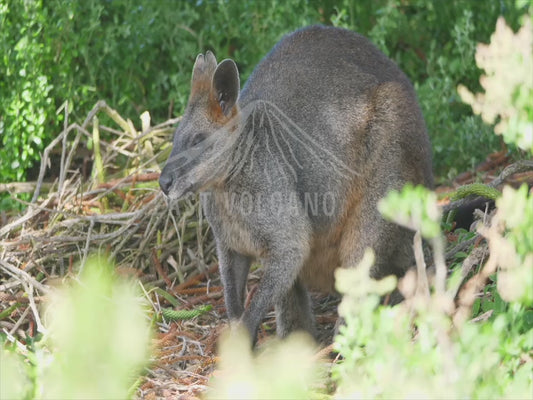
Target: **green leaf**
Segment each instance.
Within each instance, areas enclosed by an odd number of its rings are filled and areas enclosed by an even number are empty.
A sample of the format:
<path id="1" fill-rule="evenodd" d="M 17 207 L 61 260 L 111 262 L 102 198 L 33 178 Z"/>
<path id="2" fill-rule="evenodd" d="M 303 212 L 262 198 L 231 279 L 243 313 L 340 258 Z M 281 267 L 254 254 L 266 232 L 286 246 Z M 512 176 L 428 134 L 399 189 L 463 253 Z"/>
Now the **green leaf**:
<path id="1" fill-rule="evenodd" d="M 525 330 L 528 331 L 532 329 L 533 329 L 533 310 L 528 310 L 523 313 L 524 326 Z"/>
<path id="2" fill-rule="evenodd" d="M 473 317 L 474 317 L 478 316 L 481 306 L 481 299 L 477 298 L 476 298 L 473 304 L 472 313 Z"/>
<path id="3" fill-rule="evenodd" d="M 177 307 L 179 303 L 179 301 L 172 295 L 161 288 L 157 287 L 155 290 L 155 292 L 161 296 L 169 302 L 173 307 Z"/>

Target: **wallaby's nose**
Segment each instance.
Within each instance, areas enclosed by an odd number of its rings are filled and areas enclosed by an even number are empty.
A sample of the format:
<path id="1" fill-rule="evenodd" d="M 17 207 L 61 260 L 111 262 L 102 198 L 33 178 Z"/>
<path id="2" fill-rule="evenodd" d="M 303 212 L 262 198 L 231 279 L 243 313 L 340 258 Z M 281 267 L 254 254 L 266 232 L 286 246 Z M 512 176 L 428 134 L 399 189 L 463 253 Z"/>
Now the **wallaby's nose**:
<path id="1" fill-rule="evenodd" d="M 160 176 L 159 180 L 159 184 L 162 191 L 166 194 L 167 196 L 172 184 L 172 179 L 170 175 L 169 174 L 165 174 L 163 170 Z"/>

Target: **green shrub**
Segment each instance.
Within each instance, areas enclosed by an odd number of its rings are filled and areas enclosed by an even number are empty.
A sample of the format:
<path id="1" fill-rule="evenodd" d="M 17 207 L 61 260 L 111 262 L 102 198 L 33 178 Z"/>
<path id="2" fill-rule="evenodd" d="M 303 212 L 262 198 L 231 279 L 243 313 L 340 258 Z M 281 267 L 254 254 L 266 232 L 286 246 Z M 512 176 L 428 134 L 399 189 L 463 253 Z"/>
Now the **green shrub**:
<path id="1" fill-rule="evenodd" d="M 489 134 L 491 130 L 459 100 L 455 89 L 460 83 L 476 90 L 480 73 L 473 61 L 476 42 L 487 42 L 498 15 L 503 14 L 514 29 L 518 26 L 518 18 L 529 5 L 511 0 L 484 3 L 466 0 L 450 2 L 387 0 L 340 1 L 322 0 L 306 0 L 243 2 L 224 0 L 186 0 L 182 1 L 120 0 L 60 0 L 36 1 L 4 0 L 0 5 L 0 108 L 2 112 L 0 119 L 0 174 L 2 181 L 23 180 L 28 169 L 39 157 L 39 153 L 61 128 L 63 114 L 56 115 L 56 110 L 67 100 L 74 118 L 81 119 L 98 100 L 103 99 L 131 120 L 147 109 L 156 122 L 181 113 L 187 101 L 191 68 L 197 53 L 211 48 L 219 58 L 234 57 L 238 63 L 244 82 L 256 64 L 284 34 L 304 25 L 323 23 L 347 27 L 368 36 L 403 68 L 415 84 L 433 143 L 436 172 L 443 175 L 472 166 L 498 147 L 498 139 Z"/>
<path id="2" fill-rule="evenodd" d="M 283 341 L 276 340 L 270 342 L 262 351 L 256 352 L 252 350 L 245 330 L 234 329 L 223 336 L 221 341 L 220 352 L 221 361 L 217 372 L 211 380 L 211 387 L 207 394 L 207 399 L 241 399 L 245 400 L 264 399 L 310 399 L 310 387 L 317 384 L 319 378 L 317 366 L 314 361 L 314 354 L 312 340 L 308 335 L 301 333 L 295 334 Z"/>
<path id="3" fill-rule="evenodd" d="M 46 17 L 42 12 L 42 2 L 33 2 L 12 1 L 7 3 L 0 3 L 0 79 L 0 141 L 0 171 L 1 181 L 22 180 L 26 171 L 39 156 L 39 152 L 52 135 L 46 128 L 56 109 L 51 96 L 52 85 L 47 71 L 43 68 L 42 61 L 50 57 L 50 48 L 46 46 L 38 39 L 47 23 Z"/>
<path id="4" fill-rule="evenodd" d="M 458 86 L 458 91 L 464 101 L 472 106 L 475 114 L 481 115 L 486 124 L 496 124 L 494 130 L 497 134 L 501 134 L 506 143 L 516 145 L 522 149 L 533 154 L 533 35 L 532 31 L 533 27 L 532 17 L 525 15 L 520 29 L 515 35 L 502 17 L 498 19 L 495 32 L 491 37 L 490 45 L 479 44 L 476 53 L 476 64 L 485 71 L 481 79 L 481 83 L 485 92 L 474 95 L 463 85 Z"/>

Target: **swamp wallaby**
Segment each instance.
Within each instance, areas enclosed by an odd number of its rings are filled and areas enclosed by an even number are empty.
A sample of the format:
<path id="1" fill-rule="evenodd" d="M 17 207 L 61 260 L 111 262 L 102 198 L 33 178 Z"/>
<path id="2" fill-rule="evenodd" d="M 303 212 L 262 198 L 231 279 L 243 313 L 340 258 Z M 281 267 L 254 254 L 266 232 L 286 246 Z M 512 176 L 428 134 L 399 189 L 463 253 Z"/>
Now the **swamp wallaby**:
<path id="1" fill-rule="evenodd" d="M 283 337 L 296 328 L 313 332 L 314 326 L 308 289 L 334 291 L 334 269 L 356 266 L 368 246 L 374 249 L 377 258 L 371 274 L 376 279 L 391 274 L 402 275 L 412 262 L 412 233 L 385 221 L 377 211 L 377 203 L 390 189 L 400 189 L 407 181 L 432 187 L 431 152 L 424 122 L 412 85 L 399 68 L 364 37 L 348 30 L 313 25 L 285 36 L 258 65 L 241 91 L 236 63 L 227 59 L 218 64 L 212 52 L 198 55 L 193 69 L 191 92 L 187 108 L 175 134 L 172 151 L 160 178 L 160 186 L 170 199 L 178 199 L 190 192 L 199 192 L 204 210 L 215 237 L 228 317 L 243 322 L 254 341 L 259 323 L 271 307 L 275 306 L 278 334 Z M 253 260 L 259 260 L 265 271 L 248 308 L 244 308 L 247 274 Z"/>

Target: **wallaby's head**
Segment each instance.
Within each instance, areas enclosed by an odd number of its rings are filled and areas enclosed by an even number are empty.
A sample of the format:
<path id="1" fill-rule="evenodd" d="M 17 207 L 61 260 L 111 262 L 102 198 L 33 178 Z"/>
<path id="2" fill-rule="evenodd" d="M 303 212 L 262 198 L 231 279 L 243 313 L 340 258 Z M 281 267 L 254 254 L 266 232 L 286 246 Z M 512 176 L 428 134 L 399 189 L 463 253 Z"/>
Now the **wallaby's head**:
<path id="1" fill-rule="evenodd" d="M 182 119 L 175 133 L 172 151 L 159 179 L 160 186 L 164 193 L 172 199 L 178 199 L 187 193 L 205 189 L 216 183 L 221 176 L 220 160 L 231 141 L 232 132 L 238 119 L 238 113 L 237 100 L 239 95 L 240 85 L 238 70 L 233 60 L 227 59 L 218 64 L 214 55 L 209 50 L 205 55 L 199 54 L 194 65 L 191 84 L 191 91 L 188 104 Z"/>

